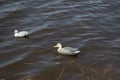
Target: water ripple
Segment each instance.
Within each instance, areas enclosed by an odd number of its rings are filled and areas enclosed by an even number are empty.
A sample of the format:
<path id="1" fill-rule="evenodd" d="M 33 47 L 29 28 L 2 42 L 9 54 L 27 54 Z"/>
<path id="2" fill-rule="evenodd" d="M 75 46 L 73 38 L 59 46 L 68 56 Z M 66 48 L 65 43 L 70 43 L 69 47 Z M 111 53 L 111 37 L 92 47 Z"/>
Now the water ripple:
<path id="1" fill-rule="evenodd" d="M 16 0 L 18 1 L 12 0 L 1 0 L 0 3 L 0 45 L 1 43 L 0 50 L 0 79 L 21 80 L 25 79 L 46 80 L 57 80 L 57 79 L 63 69 L 65 74 L 61 75 L 61 79 L 69 80 L 92 79 L 98 79 L 102 80 L 107 79 L 114 80 L 119 80 L 120 78 L 119 64 L 120 58 L 119 59 L 120 51 L 120 38 L 119 34 L 120 30 L 119 16 L 120 11 L 119 9 L 120 1 L 114 0 L 107 1 L 103 0 L 51 0 L 53 1 L 47 0 Z M 71 46 L 79 48 L 79 49 L 82 52 L 76 56 L 78 57 L 63 56 L 58 54 L 56 49 L 52 48 L 57 42 L 61 42 L 65 46 Z M 29 38 L 14 38 L 14 32 L 13 34 L 14 29 L 18 29 L 19 31 L 23 30 L 27 30 L 31 33 Z M 72 74 L 73 78 L 69 79 Z"/>

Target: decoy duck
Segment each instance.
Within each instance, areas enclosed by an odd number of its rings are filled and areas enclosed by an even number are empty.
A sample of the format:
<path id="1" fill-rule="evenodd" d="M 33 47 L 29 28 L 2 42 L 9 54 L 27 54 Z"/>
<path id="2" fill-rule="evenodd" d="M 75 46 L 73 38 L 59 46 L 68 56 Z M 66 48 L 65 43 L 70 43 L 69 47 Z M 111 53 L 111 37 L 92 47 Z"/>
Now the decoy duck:
<path id="1" fill-rule="evenodd" d="M 14 37 L 28 37 L 30 33 L 27 31 L 22 31 L 18 32 L 18 30 L 14 30 Z"/>
<path id="2" fill-rule="evenodd" d="M 79 53 L 80 52 L 77 48 L 67 47 L 62 47 L 61 43 L 57 43 L 57 45 L 53 46 L 59 48 L 57 50 L 60 54 L 67 55 L 75 55 Z"/>

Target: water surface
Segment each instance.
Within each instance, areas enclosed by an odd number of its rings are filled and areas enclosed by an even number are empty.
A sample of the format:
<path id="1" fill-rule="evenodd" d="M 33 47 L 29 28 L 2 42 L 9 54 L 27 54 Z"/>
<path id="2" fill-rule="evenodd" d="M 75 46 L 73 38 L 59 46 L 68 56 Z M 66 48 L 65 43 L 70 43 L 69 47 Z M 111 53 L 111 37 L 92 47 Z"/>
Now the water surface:
<path id="1" fill-rule="evenodd" d="M 0 80 L 4 79 L 5 80 L 120 80 L 120 34 L 119 36 L 120 30 L 120 0 L 0 0 Z M 70 46 L 80 48 L 78 49 L 82 52 L 76 56 L 65 56 L 58 54 L 56 50 L 52 47 L 58 42 L 61 42 L 65 46 Z M 14 38 L 13 33 L 14 29 L 23 30 L 28 30 L 31 34 L 29 38 Z"/>

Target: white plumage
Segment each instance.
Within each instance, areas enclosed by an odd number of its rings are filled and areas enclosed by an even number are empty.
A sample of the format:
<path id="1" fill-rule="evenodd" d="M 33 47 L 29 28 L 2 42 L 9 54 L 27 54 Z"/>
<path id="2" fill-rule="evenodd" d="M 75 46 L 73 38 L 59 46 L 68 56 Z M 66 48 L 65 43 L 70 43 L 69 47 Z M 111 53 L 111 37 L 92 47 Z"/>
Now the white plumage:
<path id="1" fill-rule="evenodd" d="M 79 53 L 80 52 L 77 48 L 67 47 L 63 47 L 62 49 L 62 45 L 60 43 L 57 43 L 57 45 L 53 46 L 59 48 L 57 50 L 60 54 L 67 55 L 75 55 Z"/>
<path id="2" fill-rule="evenodd" d="M 14 30 L 14 37 L 28 37 L 30 33 L 27 31 L 22 31 L 18 32 L 18 30 Z"/>

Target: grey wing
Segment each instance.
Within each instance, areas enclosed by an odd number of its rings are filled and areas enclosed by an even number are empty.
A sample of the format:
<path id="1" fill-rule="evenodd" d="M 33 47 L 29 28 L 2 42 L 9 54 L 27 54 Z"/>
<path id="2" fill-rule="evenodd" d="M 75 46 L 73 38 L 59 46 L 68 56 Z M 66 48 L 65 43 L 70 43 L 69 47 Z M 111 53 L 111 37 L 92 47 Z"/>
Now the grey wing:
<path id="1" fill-rule="evenodd" d="M 65 50 L 70 53 L 73 53 L 79 49 L 76 48 L 68 47 L 64 47 Z"/>
<path id="2" fill-rule="evenodd" d="M 68 47 L 63 47 L 66 49 L 75 51 L 79 49 L 76 48 Z"/>

